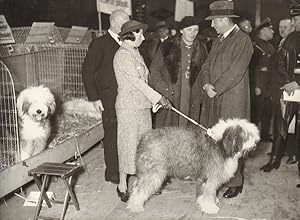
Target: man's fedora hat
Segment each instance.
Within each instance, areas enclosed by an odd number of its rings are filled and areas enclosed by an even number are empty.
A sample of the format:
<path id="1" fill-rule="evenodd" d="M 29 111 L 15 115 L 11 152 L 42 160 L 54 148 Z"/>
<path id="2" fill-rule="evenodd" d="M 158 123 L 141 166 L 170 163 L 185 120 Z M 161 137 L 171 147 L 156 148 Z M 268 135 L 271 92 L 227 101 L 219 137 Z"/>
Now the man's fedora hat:
<path id="1" fill-rule="evenodd" d="M 271 19 L 268 17 L 262 21 L 255 29 L 256 32 L 260 31 L 261 29 L 265 27 L 269 27 L 269 28 L 273 29 L 273 27 L 271 23 Z"/>
<path id="2" fill-rule="evenodd" d="M 195 25 L 200 25 L 198 24 L 202 21 L 201 20 L 199 17 L 189 16 L 185 16 L 181 21 L 179 25 L 180 26 L 180 30 L 185 29 L 183 28 L 189 27 Z"/>
<path id="3" fill-rule="evenodd" d="M 233 1 L 223 0 L 219 0 L 221 1 L 216 1 L 210 4 L 209 6 L 210 12 L 211 10 L 211 15 L 205 18 L 205 20 L 211 20 L 215 18 L 228 17 L 240 17 L 236 15 L 234 15 L 234 5 Z"/>
<path id="4" fill-rule="evenodd" d="M 134 20 L 130 20 L 123 24 L 121 28 L 121 32 L 119 34 L 120 37 L 129 32 L 135 30 L 139 29 L 143 29 L 145 33 L 146 29 L 147 31 L 148 25 L 146 24 L 144 24 Z"/>

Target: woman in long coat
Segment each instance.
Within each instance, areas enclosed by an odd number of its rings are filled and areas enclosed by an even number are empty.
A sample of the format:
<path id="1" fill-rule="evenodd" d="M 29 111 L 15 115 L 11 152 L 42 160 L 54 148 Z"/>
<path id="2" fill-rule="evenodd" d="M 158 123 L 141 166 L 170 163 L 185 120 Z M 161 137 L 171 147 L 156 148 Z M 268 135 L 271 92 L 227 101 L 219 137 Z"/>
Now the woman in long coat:
<path id="1" fill-rule="evenodd" d="M 154 59 L 150 67 L 150 85 L 170 100 L 173 106 L 185 114 L 197 121 L 200 119 L 200 114 L 202 98 L 202 91 L 199 86 L 197 77 L 207 56 L 207 52 L 205 44 L 201 42 L 197 36 L 199 31 L 198 23 L 201 21 L 198 18 L 190 16 L 186 16 L 180 23 L 180 34 L 170 38 L 163 42 Z M 155 128 L 167 126 L 185 126 L 189 123 L 173 111 L 168 111 L 163 109 L 163 110 L 158 111 L 155 117 Z"/>
<path id="2" fill-rule="evenodd" d="M 159 104 L 166 108 L 171 108 L 172 106 L 170 102 L 148 85 L 148 76 L 149 72 L 142 57 L 137 49 L 145 38 L 144 39 L 143 33 L 147 26 L 136 21 L 132 20 L 125 23 L 122 27 L 119 35 L 123 43 L 116 53 L 114 59 L 113 64 L 118 86 L 118 92 L 115 105 L 118 125 L 117 130 L 117 141 L 119 164 L 120 182 L 117 189 L 118 194 L 122 201 L 126 202 L 128 200 L 129 194 L 127 190 L 127 173 L 132 175 L 136 173 L 135 163 L 135 159 L 138 142 L 142 135 L 147 131 L 152 129 L 151 113 L 150 109 L 154 104 Z"/>

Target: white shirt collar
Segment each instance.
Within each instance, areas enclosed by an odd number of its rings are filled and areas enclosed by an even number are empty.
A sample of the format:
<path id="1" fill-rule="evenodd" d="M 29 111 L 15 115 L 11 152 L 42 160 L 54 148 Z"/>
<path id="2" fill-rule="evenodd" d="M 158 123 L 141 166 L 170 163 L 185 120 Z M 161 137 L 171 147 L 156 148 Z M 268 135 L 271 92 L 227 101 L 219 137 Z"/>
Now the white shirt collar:
<path id="1" fill-rule="evenodd" d="M 236 23 L 234 26 L 223 34 L 224 39 L 225 38 L 236 28 L 240 29 L 239 28 Z"/>
<path id="2" fill-rule="evenodd" d="M 160 38 L 160 41 L 163 42 L 167 39 L 168 39 L 168 36 L 164 37 L 166 38 Z"/>
<path id="3" fill-rule="evenodd" d="M 122 43 L 119 39 L 119 35 L 113 32 L 109 29 L 108 28 L 108 32 L 113 39 L 121 46 Z"/>

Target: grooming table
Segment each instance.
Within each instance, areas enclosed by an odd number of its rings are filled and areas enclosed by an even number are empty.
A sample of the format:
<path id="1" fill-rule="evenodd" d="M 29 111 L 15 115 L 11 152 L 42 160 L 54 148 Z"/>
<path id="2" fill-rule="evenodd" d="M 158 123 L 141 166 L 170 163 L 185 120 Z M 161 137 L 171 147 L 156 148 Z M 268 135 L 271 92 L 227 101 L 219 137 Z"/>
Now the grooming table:
<path id="1" fill-rule="evenodd" d="M 63 203 L 63 210 L 60 218 L 58 219 L 62 220 L 64 219 L 67 208 L 69 204 L 74 205 L 77 211 L 79 211 L 79 204 L 71 187 L 72 177 L 77 174 L 81 169 L 82 171 L 82 166 L 78 165 L 69 164 L 55 163 L 44 163 L 29 171 L 29 176 L 32 176 L 40 191 L 40 194 L 35 213 L 34 220 L 41 219 L 56 219 L 52 218 L 39 216 L 43 201 L 44 200 L 49 208 L 52 208 L 51 202 L 56 203 Z M 46 189 L 45 188 L 47 184 L 49 177 L 53 176 L 58 177 L 62 179 L 66 188 L 65 198 L 63 202 L 50 200 L 49 199 L 46 193 Z M 71 197 L 72 202 L 69 202 L 69 197 Z"/>

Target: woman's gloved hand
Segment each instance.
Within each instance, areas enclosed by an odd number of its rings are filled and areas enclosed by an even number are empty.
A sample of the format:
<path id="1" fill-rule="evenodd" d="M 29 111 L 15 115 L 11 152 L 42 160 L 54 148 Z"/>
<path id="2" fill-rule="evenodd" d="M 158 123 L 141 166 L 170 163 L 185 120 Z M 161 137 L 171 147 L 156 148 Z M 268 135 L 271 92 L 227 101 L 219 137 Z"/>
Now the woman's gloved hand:
<path id="1" fill-rule="evenodd" d="M 167 109 L 171 110 L 170 109 L 172 108 L 172 104 L 171 103 L 168 99 L 163 96 L 162 97 L 159 101 L 158 103 L 164 108 Z"/>

